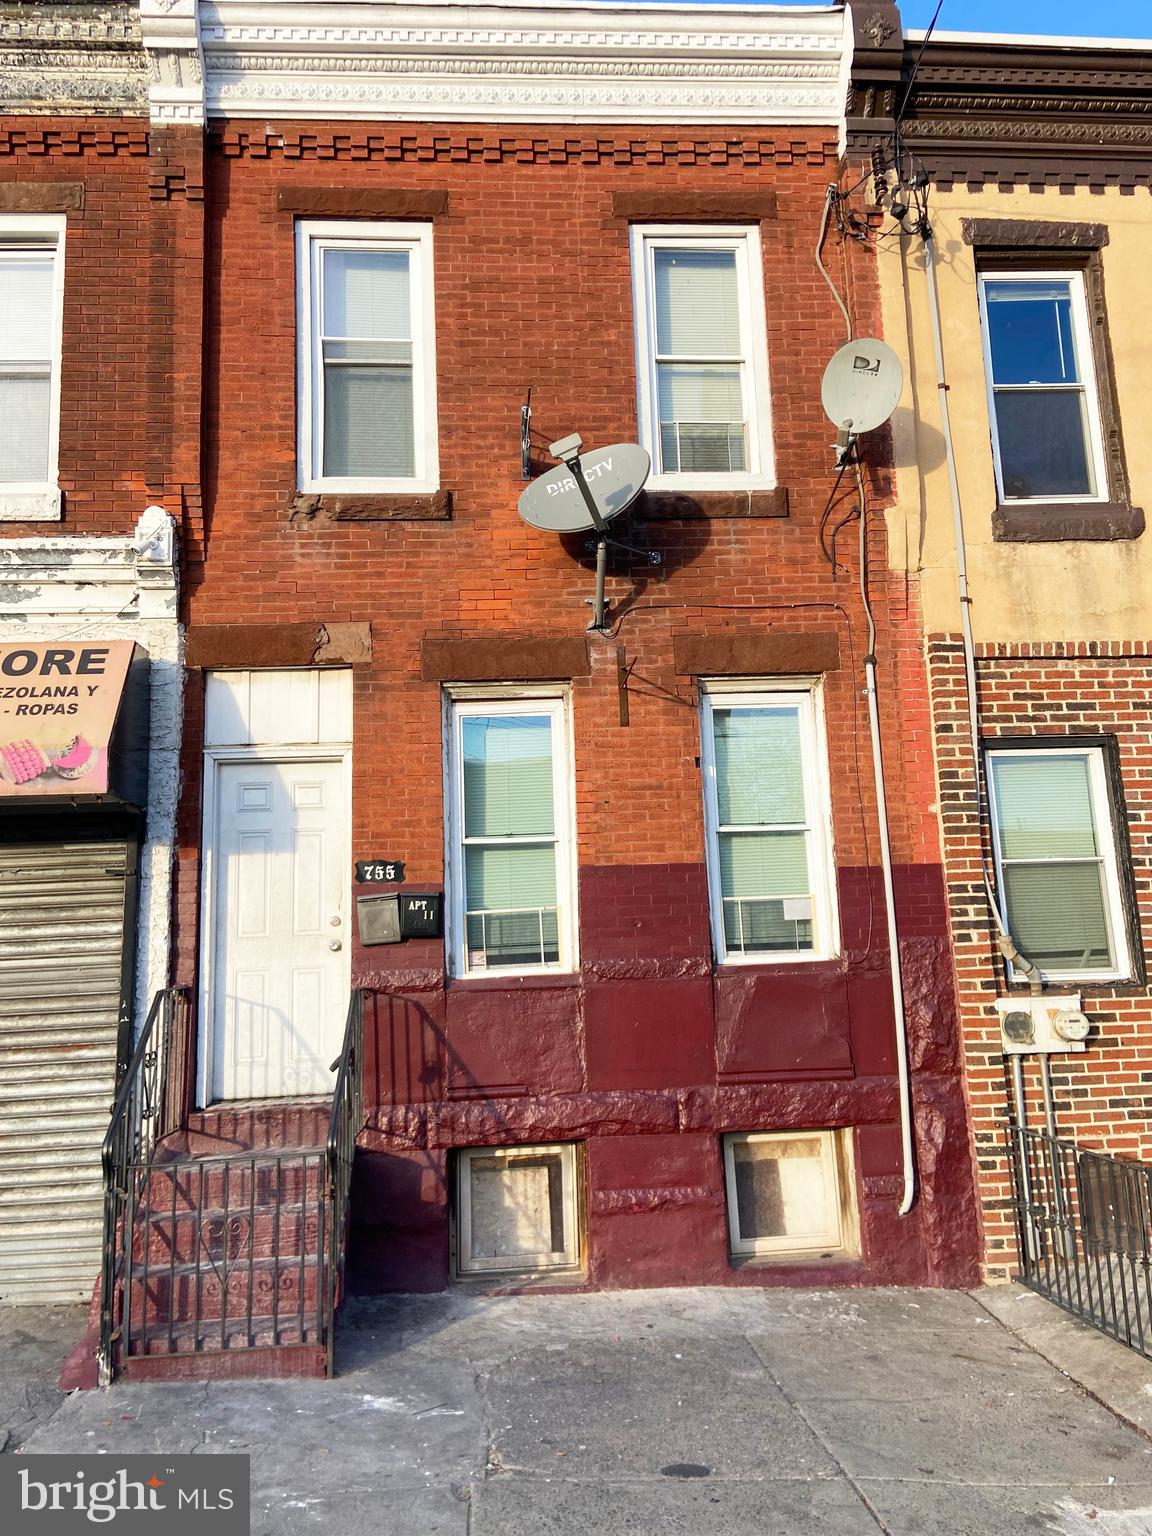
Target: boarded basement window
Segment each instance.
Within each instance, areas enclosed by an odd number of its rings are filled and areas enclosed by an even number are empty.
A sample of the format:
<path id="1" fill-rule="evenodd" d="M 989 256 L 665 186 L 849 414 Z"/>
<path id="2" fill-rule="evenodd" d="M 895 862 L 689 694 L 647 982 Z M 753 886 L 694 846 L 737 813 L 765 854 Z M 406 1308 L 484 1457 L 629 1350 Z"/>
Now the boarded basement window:
<path id="1" fill-rule="evenodd" d="M 838 1256 L 850 1250 L 852 1226 L 844 1140 L 839 1134 L 825 1130 L 766 1134 L 754 1133 L 725 1137 L 724 1148 L 731 1251 L 734 1257 L 763 1256 Z"/>
<path id="2" fill-rule="evenodd" d="M 578 1267 L 581 1259 L 576 1203 L 576 1147 L 565 1145 L 463 1150 L 457 1155 L 458 1271 L 461 1275 L 484 1273 L 523 1274 Z"/>

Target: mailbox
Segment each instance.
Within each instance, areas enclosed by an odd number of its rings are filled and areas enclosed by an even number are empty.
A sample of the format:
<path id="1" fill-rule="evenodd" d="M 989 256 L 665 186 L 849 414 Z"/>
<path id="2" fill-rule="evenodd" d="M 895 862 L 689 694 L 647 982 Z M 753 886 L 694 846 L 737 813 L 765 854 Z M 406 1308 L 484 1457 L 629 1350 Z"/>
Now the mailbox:
<path id="1" fill-rule="evenodd" d="M 402 937 L 399 908 L 399 898 L 394 895 L 357 896 L 357 917 L 360 941 L 365 946 L 399 943 Z"/>
<path id="2" fill-rule="evenodd" d="M 442 897 L 441 893 L 421 894 L 406 894 L 399 896 L 400 933 L 403 938 L 440 938 L 442 931 Z"/>

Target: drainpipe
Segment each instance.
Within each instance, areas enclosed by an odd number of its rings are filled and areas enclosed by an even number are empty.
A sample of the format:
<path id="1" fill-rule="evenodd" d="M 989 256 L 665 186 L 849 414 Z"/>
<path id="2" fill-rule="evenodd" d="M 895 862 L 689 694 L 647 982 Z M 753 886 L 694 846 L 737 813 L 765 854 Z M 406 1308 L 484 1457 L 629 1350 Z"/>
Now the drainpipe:
<path id="1" fill-rule="evenodd" d="M 873 773 L 876 795 L 896 1043 L 903 1172 L 903 1192 L 898 1215 L 908 1215 L 916 1200 L 916 1181 L 912 1107 L 907 1042 L 907 1024 L 900 962 L 878 704 L 875 649 L 876 628 L 867 590 L 866 561 L 866 504 L 861 466 L 853 448 L 854 466 L 860 507 L 859 530 L 860 590 L 869 633 L 867 653 L 864 659 L 864 680 L 868 711 Z M 852 326 L 849 312 L 823 262 L 822 249 L 827 232 L 831 209 L 837 190 L 834 183 L 828 187 L 815 253 L 816 264 L 843 316 L 847 340 L 852 341 Z"/>
<path id="2" fill-rule="evenodd" d="M 903 1194 L 898 1214 L 904 1216 L 910 1212 L 916 1197 L 916 1177 L 906 1015 L 901 971 L 878 705 L 875 650 L 876 628 L 867 592 L 866 571 L 866 505 L 861 467 L 857 458 L 854 465 L 860 502 L 859 538 L 860 589 L 868 626 L 868 648 L 863 662 L 879 828 L 882 874 L 885 900 L 900 1102 L 903 1175 Z"/>
<path id="3" fill-rule="evenodd" d="M 940 417 L 952 509 L 969 724 L 978 809 L 981 777 L 979 709 L 971 616 L 971 601 L 961 503 L 951 430 L 938 292 L 936 246 L 930 226 L 923 233 L 923 245 L 928 287 Z M 1017 947 L 994 890 L 981 849 L 981 874 L 988 902 L 997 930 L 999 950 L 1010 965 L 1027 979 L 1031 993 L 1037 996 L 1042 990 L 1039 970 Z"/>

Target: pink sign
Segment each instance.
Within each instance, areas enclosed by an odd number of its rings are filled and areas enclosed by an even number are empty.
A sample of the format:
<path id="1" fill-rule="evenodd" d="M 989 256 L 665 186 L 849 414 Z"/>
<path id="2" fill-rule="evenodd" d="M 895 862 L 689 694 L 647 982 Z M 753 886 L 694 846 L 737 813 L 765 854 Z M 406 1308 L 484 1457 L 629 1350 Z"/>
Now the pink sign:
<path id="1" fill-rule="evenodd" d="M 132 641 L 78 642 L 59 641 L 0 644 L 0 797 L 106 793 L 108 789 L 108 750 L 135 645 Z"/>

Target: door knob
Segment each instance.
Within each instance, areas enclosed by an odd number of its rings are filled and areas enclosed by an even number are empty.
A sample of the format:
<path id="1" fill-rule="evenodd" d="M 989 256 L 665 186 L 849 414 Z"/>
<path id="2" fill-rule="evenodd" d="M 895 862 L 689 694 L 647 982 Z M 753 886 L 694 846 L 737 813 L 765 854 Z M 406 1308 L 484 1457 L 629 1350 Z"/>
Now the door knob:
<path id="1" fill-rule="evenodd" d="M 339 939 L 334 939 L 328 942 L 330 951 L 337 952 L 342 949 L 342 943 Z"/>

